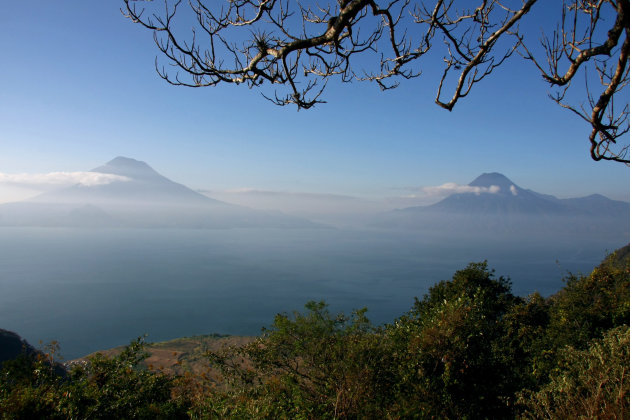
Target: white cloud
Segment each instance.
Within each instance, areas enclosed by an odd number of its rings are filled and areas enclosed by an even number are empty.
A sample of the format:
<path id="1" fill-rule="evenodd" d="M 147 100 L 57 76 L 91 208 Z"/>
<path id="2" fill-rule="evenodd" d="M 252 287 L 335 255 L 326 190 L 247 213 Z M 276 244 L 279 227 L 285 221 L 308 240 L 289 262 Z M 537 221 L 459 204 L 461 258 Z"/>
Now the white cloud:
<path id="1" fill-rule="evenodd" d="M 118 175 L 95 172 L 53 172 L 45 174 L 30 174 L 26 173 L 18 174 L 8 174 L 0 173 L 0 184 L 11 185 L 40 189 L 46 189 L 52 187 L 58 187 L 78 184 L 86 186 L 91 186 L 108 184 L 117 181 L 128 181 L 129 178 Z"/>
<path id="2" fill-rule="evenodd" d="M 511 185 L 510 188 L 511 193 L 515 196 L 518 195 L 518 192 L 516 187 L 514 186 L 516 185 Z"/>
<path id="3" fill-rule="evenodd" d="M 495 194 L 500 191 L 500 187 L 496 185 L 492 185 L 489 187 L 484 187 L 465 185 L 459 185 L 455 183 L 446 183 L 439 186 L 435 186 L 423 187 L 421 190 L 426 194 L 430 196 L 446 196 L 457 193 L 472 193 L 477 194 L 488 193 Z"/>

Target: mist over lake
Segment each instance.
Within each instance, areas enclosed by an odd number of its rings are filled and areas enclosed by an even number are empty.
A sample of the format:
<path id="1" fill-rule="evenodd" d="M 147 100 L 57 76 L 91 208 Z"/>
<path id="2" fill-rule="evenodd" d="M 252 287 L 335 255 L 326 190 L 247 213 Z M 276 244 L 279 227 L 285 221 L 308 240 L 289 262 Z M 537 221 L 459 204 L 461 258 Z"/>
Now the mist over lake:
<path id="1" fill-rule="evenodd" d="M 261 327 L 270 325 L 276 313 L 301 309 L 306 301 L 325 299 L 334 311 L 344 311 L 367 306 L 370 319 L 376 323 L 389 322 L 411 308 L 414 296 L 421 296 L 436 282 L 447 279 L 469 262 L 486 260 L 498 275 L 510 276 L 515 294 L 525 295 L 536 290 L 546 295 L 557 292 L 567 271 L 588 273 L 610 251 L 624 244 L 623 240 L 602 237 L 581 241 L 569 236 L 543 240 L 502 237 L 454 239 L 423 236 L 417 232 L 400 232 L 381 230 L 296 229 L 83 229 L 61 228 L 1 228 L 0 236 L 0 326 L 17 332 L 30 342 L 59 340 L 64 358 L 74 358 L 97 350 L 125 344 L 137 336 L 148 334 L 148 340 L 156 341 L 197 334 L 217 333 L 247 335 L 260 333 Z"/>

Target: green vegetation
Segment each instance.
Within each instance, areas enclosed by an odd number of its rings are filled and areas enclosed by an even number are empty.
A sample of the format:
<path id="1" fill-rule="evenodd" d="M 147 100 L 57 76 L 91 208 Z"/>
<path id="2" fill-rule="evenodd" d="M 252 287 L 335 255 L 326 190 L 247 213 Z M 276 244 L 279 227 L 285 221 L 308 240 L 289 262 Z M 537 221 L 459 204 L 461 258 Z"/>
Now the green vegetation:
<path id="1" fill-rule="evenodd" d="M 86 365 L 77 364 L 68 374 L 59 374 L 55 373 L 54 351 L 41 355 L 31 356 L 27 355 L 3 364 L 0 379 L 0 416 L 4 419 L 33 419 L 44 418 L 48 419 L 87 418 L 102 419 L 125 418 L 152 419 L 161 417 L 168 418 L 185 418 L 189 403 L 183 398 L 173 396 L 175 379 L 165 375 L 135 368 L 147 355 L 143 350 L 142 340 L 138 339 L 130 344 L 121 354 L 113 358 L 107 358 L 101 355 L 94 355 Z"/>
<path id="2" fill-rule="evenodd" d="M 548 299 L 536 294 L 523 298 L 512 295 L 510 280 L 496 276 L 484 263 L 473 263 L 431 288 L 422 299 L 417 299 L 410 311 L 386 326 L 372 326 L 363 308 L 348 315 L 330 313 L 324 302 L 309 302 L 303 312 L 277 315 L 273 324 L 257 338 L 224 342 L 230 345 L 208 345 L 210 338 L 196 337 L 183 342 L 196 361 L 203 347 L 209 366 L 208 371 L 150 369 L 142 339 L 109 356 L 96 354 L 64 373 L 55 368 L 54 350 L 5 362 L 0 373 L 0 411 L 2 418 L 263 418 L 275 419 L 402 418 L 630 418 L 630 257 L 629 246 L 610 256 L 588 276 L 569 276 L 563 289 Z M 152 349 L 171 352 L 173 343 L 153 345 Z"/>
<path id="3" fill-rule="evenodd" d="M 241 346 L 253 341 L 256 337 L 238 336 L 232 336 L 217 334 L 210 334 L 179 338 L 163 342 L 151 343 L 143 343 L 143 349 L 150 355 L 141 361 L 137 367 L 154 371 L 159 371 L 169 375 L 182 376 L 188 374 L 197 375 L 210 374 L 211 378 L 216 379 L 215 369 L 208 373 L 208 352 L 215 352 L 226 346 Z M 122 346 L 98 352 L 102 355 L 112 358 L 121 354 L 127 347 Z M 85 363 L 96 354 L 92 354 L 80 359 L 68 362 L 72 364 Z"/>

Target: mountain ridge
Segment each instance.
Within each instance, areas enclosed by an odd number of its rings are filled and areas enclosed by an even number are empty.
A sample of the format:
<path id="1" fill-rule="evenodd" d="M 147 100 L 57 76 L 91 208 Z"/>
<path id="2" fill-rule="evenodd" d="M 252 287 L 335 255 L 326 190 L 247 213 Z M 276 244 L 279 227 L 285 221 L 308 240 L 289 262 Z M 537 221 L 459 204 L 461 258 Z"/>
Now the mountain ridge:
<path id="1" fill-rule="evenodd" d="M 494 172 L 482 174 L 467 185 L 473 188 L 469 191 L 452 194 L 438 202 L 427 206 L 412 206 L 387 212 L 376 217 L 372 225 L 378 227 L 426 229 L 436 229 L 439 225 L 445 230 L 462 230 L 473 229 L 489 231 L 495 229 L 510 231 L 534 229 L 555 231 L 554 230 L 584 229 L 576 221 L 580 219 L 588 219 L 588 229 L 595 229 L 599 226 L 609 230 L 615 229 L 615 225 L 622 229 L 630 229 L 630 203 L 622 201 L 612 200 L 600 194 L 594 194 L 584 197 L 561 199 L 551 195 L 539 193 L 519 186 L 503 174 Z"/>
<path id="2" fill-rule="evenodd" d="M 145 162 L 125 157 L 119 156 L 91 171 L 120 176 L 107 183 L 96 185 L 77 184 L 44 193 L 24 201 L 0 205 L 0 226 L 61 226 L 84 227 L 153 227 L 216 228 L 253 227 L 323 227 L 306 219 L 275 212 L 256 210 L 213 199 L 169 179 L 160 174 Z"/>

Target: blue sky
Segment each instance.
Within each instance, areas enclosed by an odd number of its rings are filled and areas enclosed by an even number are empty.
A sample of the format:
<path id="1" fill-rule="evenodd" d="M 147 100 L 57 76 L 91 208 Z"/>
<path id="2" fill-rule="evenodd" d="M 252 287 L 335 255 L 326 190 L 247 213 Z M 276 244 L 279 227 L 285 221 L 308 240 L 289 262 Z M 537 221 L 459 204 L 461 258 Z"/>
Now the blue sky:
<path id="1" fill-rule="evenodd" d="M 588 156 L 587 125 L 546 98 L 547 87 L 531 64 L 517 58 L 481 84 L 450 113 L 434 105 L 435 71 L 428 60 L 425 77 L 403 83 L 397 90 L 382 92 L 374 85 L 362 83 L 344 84 L 331 83 L 324 97 L 329 102 L 306 112 L 270 104 L 256 91 L 234 86 L 194 89 L 169 86 L 154 71 L 155 50 L 151 34 L 122 17 L 119 1 L 41 1 L 0 3 L 0 174 L 39 173 L 88 170 L 121 155 L 145 161 L 167 177 L 196 189 L 216 190 L 253 189 L 268 191 L 341 194 L 375 199 L 410 194 L 418 188 L 452 182 L 464 185 L 483 172 L 502 172 L 522 187 L 562 197 L 580 196 L 598 192 L 613 198 L 630 201 L 630 168 L 619 164 L 592 162 Z M 0 202 L 22 197 L 16 186 L 0 185 Z"/>

